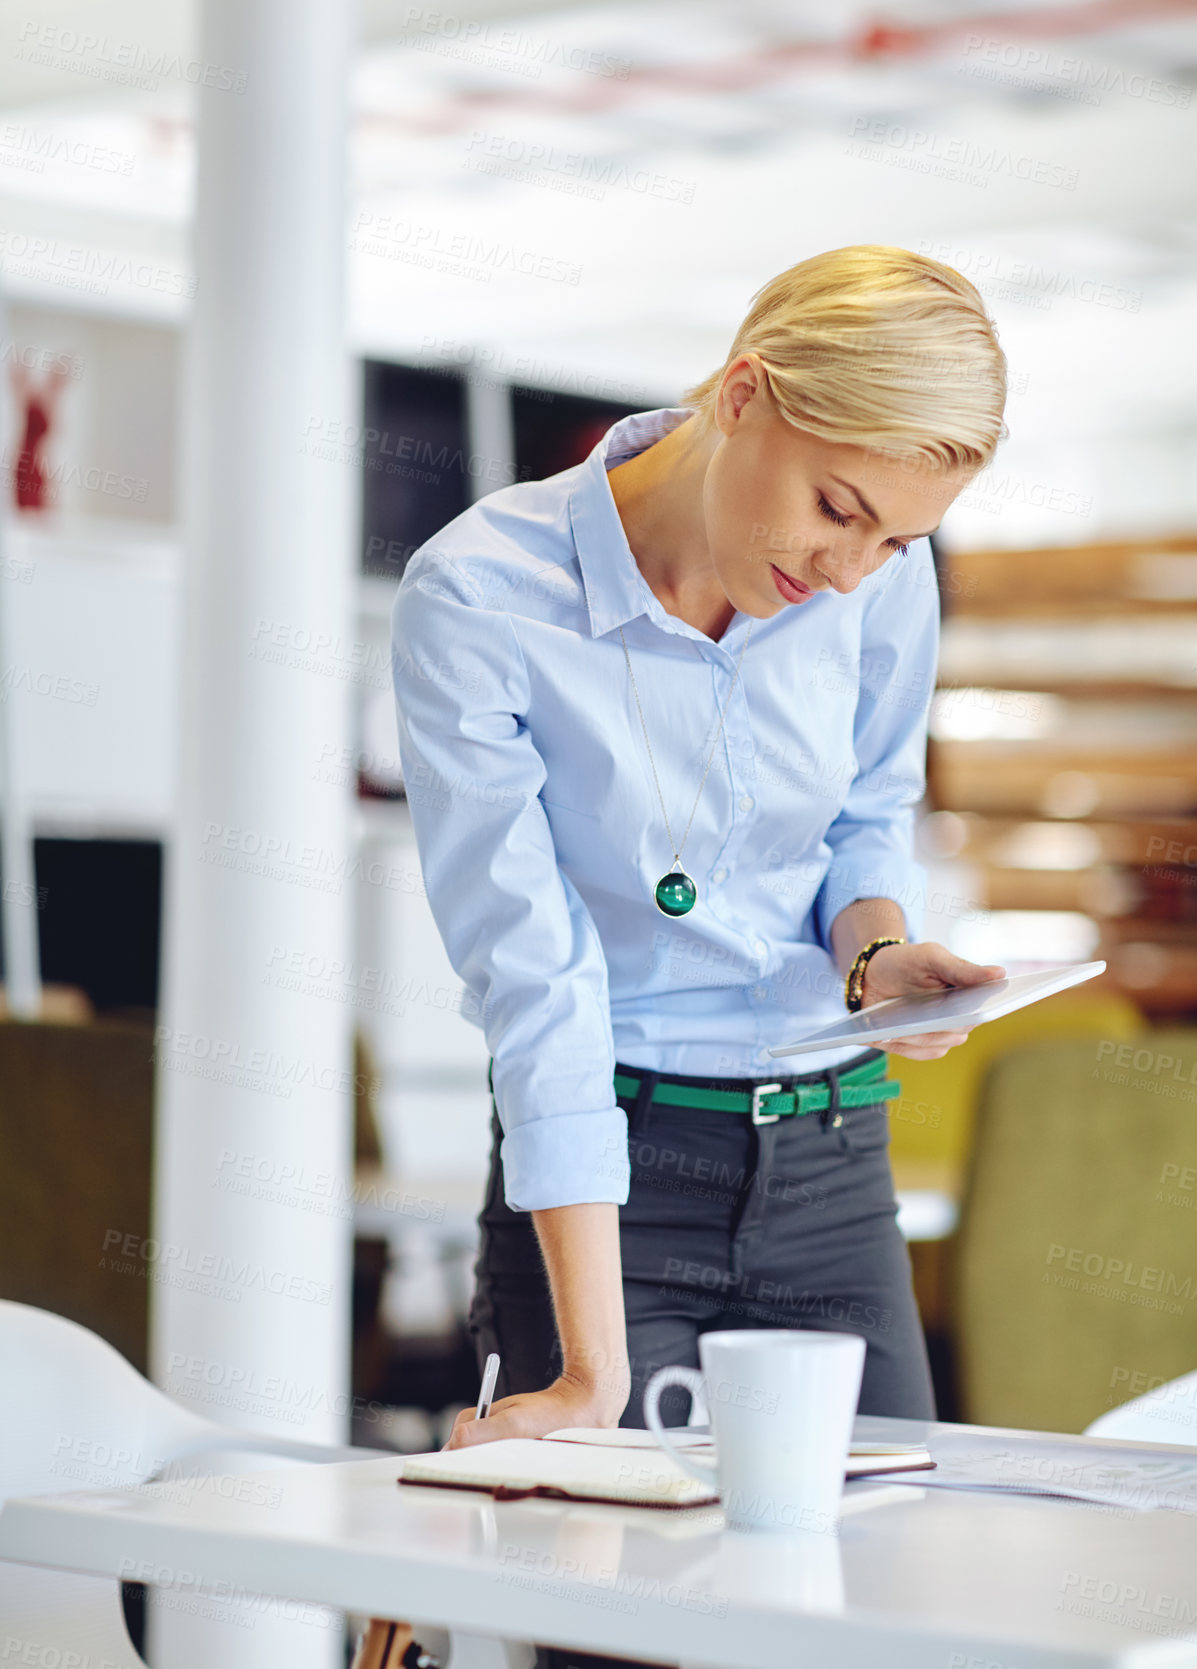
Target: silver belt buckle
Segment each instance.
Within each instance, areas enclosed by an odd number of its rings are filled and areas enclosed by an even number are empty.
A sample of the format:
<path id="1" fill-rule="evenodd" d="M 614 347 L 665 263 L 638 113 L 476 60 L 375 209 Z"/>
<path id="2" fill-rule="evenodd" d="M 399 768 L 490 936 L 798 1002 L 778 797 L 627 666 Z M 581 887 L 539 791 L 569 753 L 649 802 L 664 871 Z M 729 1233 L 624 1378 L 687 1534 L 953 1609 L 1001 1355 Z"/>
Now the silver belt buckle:
<path id="1" fill-rule="evenodd" d="M 775 1122 L 782 1116 L 779 1112 L 767 1113 L 761 1111 L 761 1105 L 764 1095 L 782 1092 L 782 1085 L 778 1082 L 755 1085 L 751 1093 L 751 1121 L 754 1127 Z"/>

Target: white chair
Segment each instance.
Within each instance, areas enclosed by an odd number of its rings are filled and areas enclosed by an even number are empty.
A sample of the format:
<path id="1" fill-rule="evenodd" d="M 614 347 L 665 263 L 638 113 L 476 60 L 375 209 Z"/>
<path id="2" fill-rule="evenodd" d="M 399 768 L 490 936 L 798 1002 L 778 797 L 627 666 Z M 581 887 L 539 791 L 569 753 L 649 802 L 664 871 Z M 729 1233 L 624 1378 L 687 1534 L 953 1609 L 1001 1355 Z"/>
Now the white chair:
<path id="1" fill-rule="evenodd" d="M 231 1428 L 181 1407 L 145 1379 L 114 1348 L 85 1328 L 54 1314 L 0 1299 L 0 1500 L 79 1489 L 131 1487 L 167 1472 L 174 1478 L 217 1469 L 202 1462 L 242 1455 L 313 1463 L 376 1458 L 390 1451 L 320 1445 Z M 106 1669 L 145 1669 L 125 1628 L 119 1584 L 113 1580 L 0 1562 L 0 1653 L 14 1639 L 13 1662 L 103 1664 Z M 312 1606 L 303 1621 L 258 1614 L 196 1615 L 192 1610 L 173 1609 L 170 1592 L 150 1590 L 146 1655 L 158 1669 L 339 1669 L 344 1660 L 338 1616 L 327 1613 L 327 1626 L 314 1626 Z M 525 1644 L 466 1633 L 420 1628 L 420 1639 L 453 1669 L 530 1669 L 534 1650 Z"/>
<path id="2" fill-rule="evenodd" d="M 163 1473 L 192 1476 L 214 1469 L 201 1459 L 235 1453 L 316 1462 L 372 1458 L 383 1451 L 339 1448 L 228 1428 L 181 1407 L 148 1382 L 110 1345 L 83 1327 L 43 1310 L 0 1300 L 0 1499 L 80 1489 L 131 1487 Z M 0 1609 L 4 1642 L 21 1641 L 12 1660 L 44 1663 L 111 1662 L 113 1669 L 133 1669 L 141 1663 L 125 1628 L 117 1582 L 0 1562 Z M 165 1669 L 186 1669 L 192 1663 L 235 1669 L 238 1657 L 260 1669 L 276 1663 L 291 1669 L 330 1669 L 341 1662 L 340 1627 L 271 1630 L 261 1625 L 227 1627 L 219 1642 L 192 1617 L 165 1609 L 153 1634 L 164 1644 L 157 1656 Z"/>
<path id="3" fill-rule="evenodd" d="M 1098 1417 L 1086 1429 L 1085 1435 L 1136 1442 L 1148 1442 L 1197 1447 L 1197 1371 L 1154 1388 Z"/>

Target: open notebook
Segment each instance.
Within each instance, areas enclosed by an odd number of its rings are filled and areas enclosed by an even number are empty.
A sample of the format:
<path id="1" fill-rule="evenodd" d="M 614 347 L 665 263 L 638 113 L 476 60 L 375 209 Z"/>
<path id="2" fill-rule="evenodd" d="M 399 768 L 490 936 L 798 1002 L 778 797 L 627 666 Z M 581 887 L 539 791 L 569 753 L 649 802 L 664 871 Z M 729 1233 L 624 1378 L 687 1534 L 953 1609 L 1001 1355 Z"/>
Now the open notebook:
<path id="1" fill-rule="evenodd" d="M 399 1483 L 442 1486 L 483 1490 L 500 1500 L 536 1496 L 661 1507 L 686 1507 L 718 1504 L 718 1490 L 689 1476 L 658 1447 L 648 1431 L 569 1428 L 540 1439 L 508 1439 L 452 1451 L 407 1457 L 403 1462 Z M 862 1444 L 854 1445 L 845 1474 L 849 1479 L 931 1468 L 934 1464 L 928 1451 L 921 1447 Z M 686 1439 L 684 1427 L 676 1434 L 687 1449 L 703 1460 L 714 1458 L 710 1437 L 702 1433 Z"/>

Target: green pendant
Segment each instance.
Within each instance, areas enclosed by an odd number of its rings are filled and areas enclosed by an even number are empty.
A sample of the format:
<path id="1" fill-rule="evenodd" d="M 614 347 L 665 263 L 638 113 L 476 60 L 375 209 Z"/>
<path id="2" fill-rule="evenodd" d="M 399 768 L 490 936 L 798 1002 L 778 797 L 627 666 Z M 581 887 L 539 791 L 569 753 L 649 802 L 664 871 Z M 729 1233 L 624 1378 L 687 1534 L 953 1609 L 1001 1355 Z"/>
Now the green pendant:
<path id="1" fill-rule="evenodd" d="M 680 917 L 690 912 L 697 901 L 697 891 L 695 883 L 685 872 L 679 869 L 670 872 L 659 880 L 654 890 L 654 898 L 659 911 L 671 917 Z"/>

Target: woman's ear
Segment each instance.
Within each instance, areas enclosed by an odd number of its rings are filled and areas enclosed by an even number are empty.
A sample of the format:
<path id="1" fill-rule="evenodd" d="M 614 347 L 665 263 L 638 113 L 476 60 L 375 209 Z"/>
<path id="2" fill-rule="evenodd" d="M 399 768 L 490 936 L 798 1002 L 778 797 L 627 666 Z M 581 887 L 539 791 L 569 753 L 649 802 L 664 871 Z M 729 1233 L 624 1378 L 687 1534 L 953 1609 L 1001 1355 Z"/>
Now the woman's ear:
<path id="1" fill-rule="evenodd" d="M 716 425 L 725 436 L 732 433 L 751 402 L 764 398 L 767 394 L 767 380 L 763 364 L 756 353 L 745 353 L 727 367 L 715 397 L 713 416 Z"/>

